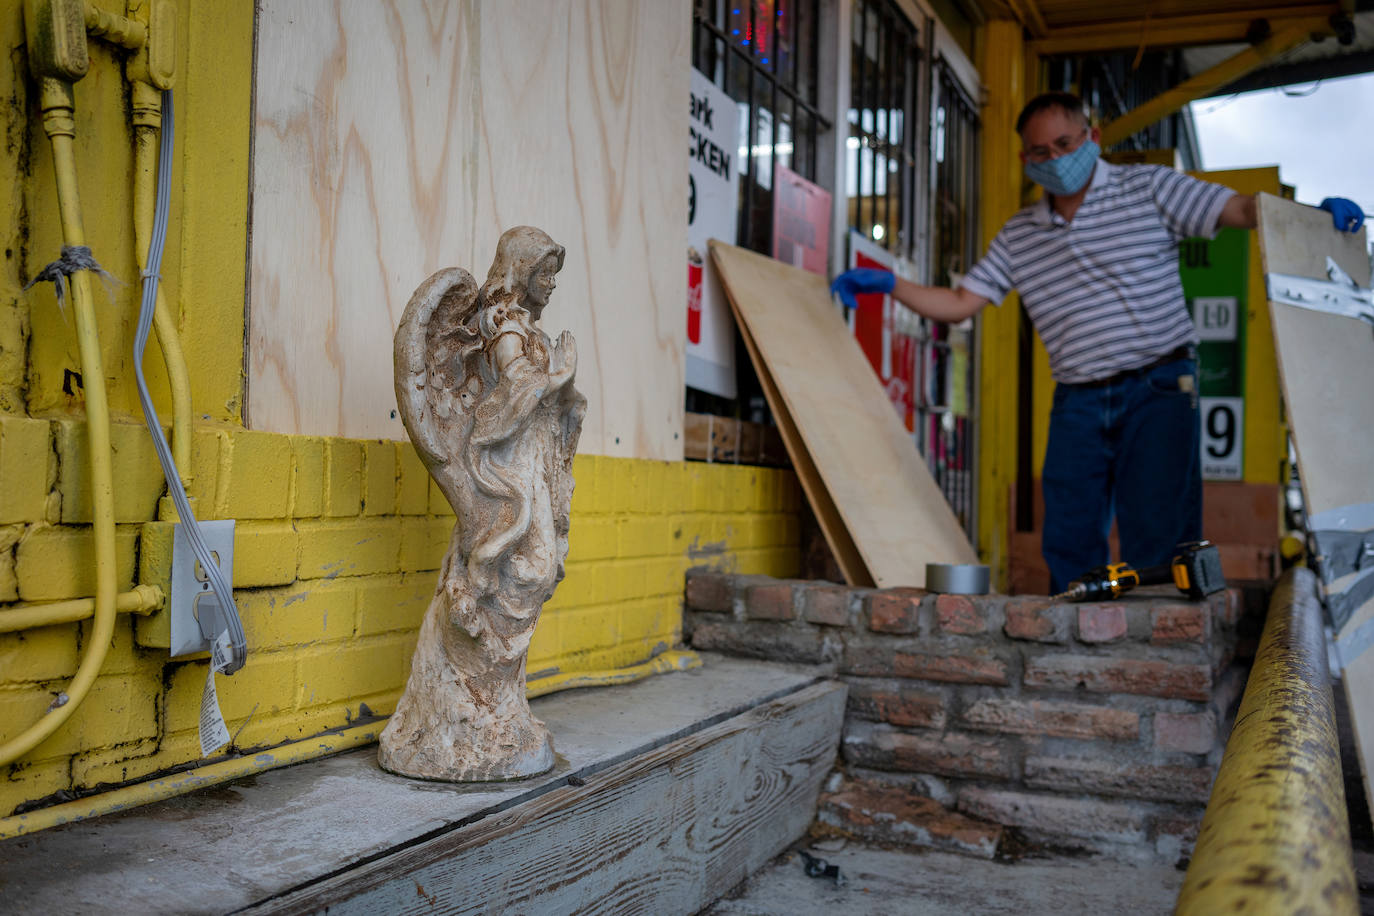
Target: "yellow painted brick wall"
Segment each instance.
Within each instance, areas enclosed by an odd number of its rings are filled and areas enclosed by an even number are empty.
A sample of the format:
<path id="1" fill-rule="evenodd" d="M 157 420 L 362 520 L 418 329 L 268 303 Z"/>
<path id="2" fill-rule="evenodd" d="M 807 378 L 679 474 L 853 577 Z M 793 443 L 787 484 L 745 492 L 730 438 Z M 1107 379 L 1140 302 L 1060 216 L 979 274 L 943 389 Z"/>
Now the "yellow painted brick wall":
<path id="1" fill-rule="evenodd" d="M 222 708 L 238 748 L 274 745 L 345 724 L 363 713 L 390 714 L 405 683 L 418 625 L 428 605 L 455 520 L 409 444 L 290 436 L 207 426 L 195 432 L 192 490 L 201 518 L 236 518 L 234 584 L 251 654 L 243 671 L 217 679 Z M 528 669 L 532 686 L 552 674 L 622 669 L 680 644 L 684 573 L 693 565 L 780 576 L 797 574 L 799 488 L 790 470 L 578 456 L 567 577 L 545 609 L 531 645 Z M 207 663 L 203 657 L 170 660 L 166 618 L 119 616 L 112 651 L 91 694 L 66 726 L 27 757 L 0 772 L 0 815 L 53 793 L 133 780 L 200 758 L 195 727 Z M 0 417 L 0 605 L 89 596 L 92 592 L 89 510 L 81 421 Z M 172 527 L 154 519 L 162 486 L 144 429 L 118 423 L 114 432 L 120 587 L 166 583 Z M 0 635 L 0 738 L 8 738 L 37 719 L 74 672 L 91 628 L 89 622 Z"/>

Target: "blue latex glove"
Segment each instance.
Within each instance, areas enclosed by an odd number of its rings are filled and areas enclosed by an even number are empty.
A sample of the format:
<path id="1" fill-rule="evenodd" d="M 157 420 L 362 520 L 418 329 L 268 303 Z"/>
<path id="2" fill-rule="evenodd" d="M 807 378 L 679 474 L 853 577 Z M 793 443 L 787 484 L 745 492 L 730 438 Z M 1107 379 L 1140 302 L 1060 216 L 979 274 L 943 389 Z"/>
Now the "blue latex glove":
<path id="1" fill-rule="evenodd" d="M 1334 224 L 1336 229 L 1352 233 L 1358 231 L 1364 223 L 1365 215 L 1359 205 L 1348 199 L 1336 197 L 1327 197 L 1318 206 L 1332 214 Z"/>
<path id="2" fill-rule="evenodd" d="M 832 283 L 830 289 L 833 295 L 837 295 L 848 308 L 857 308 L 856 294 L 881 293 L 891 293 L 895 286 L 895 275 L 890 271 L 872 268 L 855 268 L 839 274 Z"/>

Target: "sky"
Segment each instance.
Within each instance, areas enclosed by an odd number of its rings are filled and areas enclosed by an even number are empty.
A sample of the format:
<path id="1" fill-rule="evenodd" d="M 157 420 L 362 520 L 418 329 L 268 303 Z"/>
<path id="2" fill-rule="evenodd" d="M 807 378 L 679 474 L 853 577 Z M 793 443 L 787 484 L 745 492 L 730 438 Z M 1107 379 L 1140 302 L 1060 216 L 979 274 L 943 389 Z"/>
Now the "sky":
<path id="1" fill-rule="evenodd" d="M 1374 75 L 1369 74 L 1201 100 L 1192 104 L 1204 169 L 1213 170 L 1278 164 L 1282 182 L 1296 187 L 1296 200 L 1315 205 L 1328 195 L 1350 198 L 1374 218 L 1374 143 Z"/>

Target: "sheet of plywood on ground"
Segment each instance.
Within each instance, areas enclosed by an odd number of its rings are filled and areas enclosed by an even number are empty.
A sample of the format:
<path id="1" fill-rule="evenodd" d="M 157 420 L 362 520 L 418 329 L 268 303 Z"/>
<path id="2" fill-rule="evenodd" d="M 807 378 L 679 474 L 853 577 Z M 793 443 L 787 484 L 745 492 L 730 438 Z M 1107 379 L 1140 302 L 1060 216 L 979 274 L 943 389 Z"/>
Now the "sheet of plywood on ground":
<path id="1" fill-rule="evenodd" d="M 1301 484 L 1309 517 L 1334 509 L 1374 503 L 1374 397 L 1374 329 L 1367 322 L 1270 301 L 1281 382 L 1297 453 Z M 1363 233 L 1342 233 L 1333 229 L 1329 213 L 1268 195 L 1260 195 L 1260 242 L 1265 274 L 1279 273 L 1325 280 L 1327 256 L 1363 286 L 1369 283 L 1370 267 Z M 1342 674 L 1368 796 L 1374 797 L 1371 769 L 1374 758 L 1374 652 L 1364 652 Z M 1347 635 L 1374 620 L 1374 599 L 1356 609 L 1337 635 Z M 1339 593 L 1355 578 L 1353 574 L 1328 585 L 1328 593 Z"/>
<path id="2" fill-rule="evenodd" d="M 738 328 L 776 422 L 779 432 L 805 494 L 840 571 L 850 586 L 871 587 L 876 583 L 823 481 L 820 472 L 807 450 L 806 445 L 769 370 L 747 325 L 739 320 L 739 310 L 735 309 Z"/>
<path id="3" fill-rule="evenodd" d="M 846 696 L 844 685 L 823 681 L 597 773 L 579 784 L 557 787 L 537 798 L 243 912 L 360 914 L 387 913 L 587 912 L 688 914 L 698 912 L 755 872 L 805 832 L 813 816 L 821 784 L 834 763 Z"/>
<path id="4" fill-rule="evenodd" d="M 874 582 L 880 587 L 923 585 L 926 562 L 977 563 L 977 556 L 860 349 L 831 302 L 824 278 L 745 250 L 712 241 L 711 250 L 737 318 L 753 342 L 750 352 L 757 368 L 766 368 L 776 390 L 768 399 L 776 414 L 781 409 L 794 422 L 801 442 L 788 444 L 795 463 L 800 451 L 808 454 Z"/>
<path id="5" fill-rule="evenodd" d="M 685 345 L 683 268 L 688 191 L 682 160 L 683 105 L 689 91 L 690 4 L 611 0 L 550 4 L 543 0 L 434 0 L 424 3 L 310 3 L 264 0 L 258 4 L 249 304 L 248 421 L 255 428 L 287 433 L 405 438 L 394 402 L 390 340 L 408 299 L 419 284 L 440 267 L 460 266 L 483 282 L 501 232 L 519 224 L 538 225 L 568 250 L 543 326 L 553 336 L 572 330 L 579 355 L 577 384 L 589 400 L 581 441 L 583 452 L 631 457 L 681 460 Z"/>

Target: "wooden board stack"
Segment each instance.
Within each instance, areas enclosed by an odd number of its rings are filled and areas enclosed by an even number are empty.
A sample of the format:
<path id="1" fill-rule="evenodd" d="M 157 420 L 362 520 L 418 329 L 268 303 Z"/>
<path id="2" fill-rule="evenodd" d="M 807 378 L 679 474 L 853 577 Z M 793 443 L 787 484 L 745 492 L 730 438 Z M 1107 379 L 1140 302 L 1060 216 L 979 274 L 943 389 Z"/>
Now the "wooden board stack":
<path id="1" fill-rule="evenodd" d="M 734 246 L 711 241 L 711 251 L 749 353 L 803 488 L 843 574 L 851 585 L 925 586 L 925 563 L 978 563 L 976 554 L 866 360 L 831 301 L 825 278 Z"/>
<path id="2" fill-rule="evenodd" d="M 1314 537 L 1327 608 L 1337 639 L 1337 651 L 1368 796 L 1374 797 L 1369 768 L 1374 760 L 1374 592 L 1374 564 L 1366 554 L 1374 543 L 1374 386 L 1374 327 L 1367 321 L 1276 301 L 1275 274 L 1326 281 L 1328 257 L 1361 286 L 1371 281 L 1364 231 L 1346 234 L 1333 229 L 1330 213 L 1268 195 L 1259 195 L 1259 235 L 1265 275 L 1270 278 L 1270 307 L 1283 392 L 1296 449 L 1309 531 Z"/>

